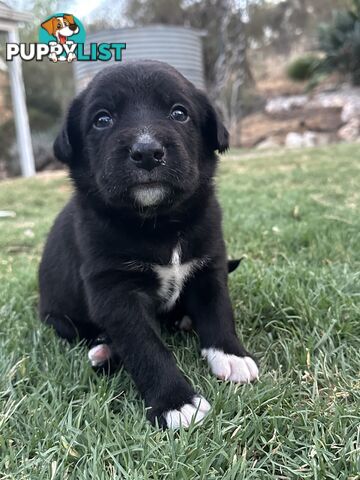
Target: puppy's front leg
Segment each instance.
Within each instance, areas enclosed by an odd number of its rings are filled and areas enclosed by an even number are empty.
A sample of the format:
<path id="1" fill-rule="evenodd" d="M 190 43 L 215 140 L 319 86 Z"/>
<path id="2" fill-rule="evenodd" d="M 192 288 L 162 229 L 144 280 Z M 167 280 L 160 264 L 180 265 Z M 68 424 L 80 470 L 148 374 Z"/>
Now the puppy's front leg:
<path id="1" fill-rule="evenodd" d="M 104 331 L 111 340 L 111 349 L 121 360 L 133 379 L 149 410 L 148 417 L 153 424 L 157 417 L 159 425 L 177 429 L 181 425 L 188 427 L 191 422 L 200 422 L 211 407 L 204 398 L 196 394 L 179 370 L 172 355 L 164 345 L 153 327 L 154 322 L 152 301 L 149 296 L 137 290 L 134 285 L 122 281 L 117 273 L 111 274 L 107 273 L 93 277 L 85 282 L 88 301 L 92 318 Z"/>
<path id="2" fill-rule="evenodd" d="M 195 329 L 199 335 L 202 355 L 207 360 L 213 374 L 222 379 L 240 383 L 248 383 L 258 378 L 259 373 L 257 365 L 252 357 L 241 344 L 235 331 L 234 317 L 227 286 L 227 271 L 209 267 L 197 273 L 197 275 L 188 283 L 185 295 L 186 309 L 194 324 Z"/>

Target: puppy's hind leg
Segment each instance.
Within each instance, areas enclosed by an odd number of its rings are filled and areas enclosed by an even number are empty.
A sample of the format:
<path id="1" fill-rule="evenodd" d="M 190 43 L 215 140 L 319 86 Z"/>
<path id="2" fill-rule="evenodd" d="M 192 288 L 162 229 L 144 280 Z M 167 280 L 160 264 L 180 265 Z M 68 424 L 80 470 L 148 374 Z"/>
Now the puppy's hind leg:
<path id="1" fill-rule="evenodd" d="M 62 338 L 70 342 L 74 341 L 80 337 L 78 329 L 75 322 L 73 322 L 71 318 L 65 315 L 58 315 L 48 314 L 44 317 L 43 322 L 47 325 L 53 327 L 57 334 Z"/>
<path id="2" fill-rule="evenodd" d="M 111 349 L 111 343 L 108 337 L 99 334 L 98 328 L 91 324 L 88 324 L 88 328 L 86 330 L 84 325 L 77 325 L 70 317 L 65 315 L 59 317 L 48 313 L 43 320 L 46 325 L 53 327 L 57 334 L 62 338 L 66 340 L 70 343 L 81 340 L 85 340 L 87 344 L 90 348 L 88 354 L 89 360 L 92 366 L 97 372 L 112 373 L 118 368 L 119 362 L 117 358 L 113 353 Z"/>
<path id="3" fill-rule="evenodd" d="M 62 338 L 71 343 L 77 341 L 84 340 L 88 343 L 92 343 L 97 336 L 99 335 L 100 331 L 98 327 L 90 322 L 82 323 L 76 321 L 71 317 L 65 314 L 59 314 L 50 313 L 46 314 L 41 314 L 42 321 L 47 325 L 53 327 L 57 334 Z"/>

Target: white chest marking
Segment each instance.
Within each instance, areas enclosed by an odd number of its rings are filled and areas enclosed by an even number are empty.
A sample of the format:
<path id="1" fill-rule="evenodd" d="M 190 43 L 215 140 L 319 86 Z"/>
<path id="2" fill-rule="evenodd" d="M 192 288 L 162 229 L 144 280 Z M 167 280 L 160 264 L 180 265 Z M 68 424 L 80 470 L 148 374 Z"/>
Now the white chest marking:
<path id="1" fill-rule="evenodd" d="M 204 261 L 200 259 L 197 259 L 181 264 L 181 249 L 178 245 L 173 251 L 169 265 L 154 265 L 153 268 L 160 280 L 160 286 L 158 293 L 164 302 L 163 309 L 168 310 L 174 305 L 180 294 L 186 280 L 193 272 L 198 267 L 202 265 Z"/>

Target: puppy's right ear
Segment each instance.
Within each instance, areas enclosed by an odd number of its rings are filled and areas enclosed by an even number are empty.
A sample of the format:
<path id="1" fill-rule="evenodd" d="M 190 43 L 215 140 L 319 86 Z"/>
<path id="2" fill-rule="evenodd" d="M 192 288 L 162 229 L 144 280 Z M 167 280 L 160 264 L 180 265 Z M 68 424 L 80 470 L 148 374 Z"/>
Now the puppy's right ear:
<path id="1" fill-rule="evenodd" d="M 53 148 L 56 158 L 62 162 L 69 165 L 73 163 L 75 158 L 81 155 L 82 143 L 80 123 L 83 101 L 83 94 L 81 94 L 73 100 L 68 111 L 66 119 L 60 132 L 55 140 Z"/>
<path id="2" fill-rule="evenodd" d="M 198 90 L 198 97 L 200 101 L 201 110 L 202 110 L 204 118 L 203 127 L 203 133 L 204 137 L 207 141 L 207 145 L 211 146 L 213 151 L 217 150 L 220 154 L 224 152 L 229 148 L 229 134 L 220 116 L 211 103 L 206 95 L 202 91 Z"/>
<path id="3" fill-rule="evenodd" d="M 57 20 L 55 17 L 51 17 L 51 18 L 41 24 L 41 27 L 45 29 L 50 35 L 54 35 L 56 31 Z"/>

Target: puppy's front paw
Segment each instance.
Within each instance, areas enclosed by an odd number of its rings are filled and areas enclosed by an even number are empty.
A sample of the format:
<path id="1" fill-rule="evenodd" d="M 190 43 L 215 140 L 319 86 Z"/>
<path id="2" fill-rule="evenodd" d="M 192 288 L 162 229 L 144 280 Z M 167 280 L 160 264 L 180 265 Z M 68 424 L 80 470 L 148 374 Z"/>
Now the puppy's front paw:
<path id="1" fill-rule="evenodd" d="M 168 411 L 163 414 L 167 427 L 173 429 L 177 429 L 181 427 L 188 428 L 191 423 L 198 424 L 202 423 L 202 422 L 209 411 L 211 407 L 205 398 L 199 395 L 193 397 L 192 402 L 185 404 L 181 407 L 177 409 Z"/>
<path id="2" fill-rule="evenodd" d="M 70 52 L 67 57 L 67 62 L 69 62 L 69 63 L 76 59 L 76 55 L 74 53 Z"/>
<path id="3" fill-rule="evenodd" d="M 259 378 L 259 369 L 255 362 L 251 357 L 247 356 L 242 357 L 231 354 L 227 354 L 220 350 L 213 348 L 208 348 L 201 351 L 203 357 L 206 358 L 211 370 L 214 375 L 223 380 L 229 380 L 233 382 L 244 384 L 245 383 L 249 383 Z"/>

